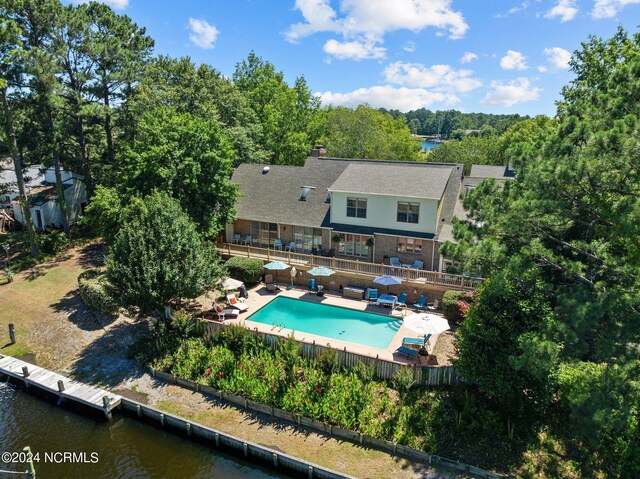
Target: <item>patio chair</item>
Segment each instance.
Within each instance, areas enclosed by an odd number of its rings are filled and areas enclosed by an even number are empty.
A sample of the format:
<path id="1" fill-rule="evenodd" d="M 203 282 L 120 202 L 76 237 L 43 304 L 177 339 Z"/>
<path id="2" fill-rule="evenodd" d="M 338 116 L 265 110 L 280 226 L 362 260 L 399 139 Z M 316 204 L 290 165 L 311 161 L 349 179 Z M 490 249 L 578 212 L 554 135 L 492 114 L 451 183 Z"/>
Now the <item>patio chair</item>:
<path id="1" fill-rule="evenodd" d="M 378 290 L 376 289 L 370 288 L 369 291 L 369 302 L 376 302 L 378 299 Z"/>
<path id="2" fill-rule="evenodd" d="M 434 311 L 438 309 L 439 307 L 439 300 L 436 299 L 431 305 L 427 305 L 427 309 L 431 311 Z"/>
<path id="3" fill-rule="evenodd" d="M 247 311 L 249 308 L 249 306 L 239 301 L 235 294 L 231 293 L 226 295 L 229 307 L 235 309 L 239 310 L 241 312 Z"/>
<path id="4" fill-rule="evenodd" d="M 252 236 L 250 235 L 246 235 L 242 241 L 242 244 L 247 245 L 251 245 L 252 243 Z"/>
<path id="5" fill-rule="evenodd" d="M 281 250 L 283 249 L 283 244 L 281 239 L 275 239 L 274 242 L 274 250 L 278 249 Z"/>
<path id="6" fill-rule="evenodd" d="M 273 279 L 273 275 L 269 274 L 265 274 L 265 284 L 267 291 L 271 292 L 275 292 L 277 288 L 277 286 Z"/>
<path id="7" fill-rule="evenodd" d="M 408 267 L 411 269 L 422 269 L 424 265 L 424 262 L 420 260 L 415 260 L 413 264 Z"/>
<path id="8" fill-rule="evenodd" d="M 407 294 L 405 293 L 401 293 L 399 296 L 397 301 L 396 302 L 396 307 L 406 307 Z"/>
<path id="9" fill-rule="evenodd" d="M 239 244 L 241 240 L 241 236 L 238 232 L 238 234 L 234 234 L 234 235 L 231 241 L 232 244 Z"/>
<path id="10" fill-rule="evenodd" d="M 317 282 L 315 278 L 311 278 L 310 280 L 309 278 L 309 290 L 312 291 L 317 291 L 318 289 Z"/>
<path id="11" fill-rule="evenodd" d="M 390 266 L 399 268 L 403 266 L 402 265 L 399 259 L 399 258 L 394 256 L 390 258 Z"/>
<path id="12" fill-rule="evenodd" d="M 296 244 L 295 241 L 291 241 L 285 245 L 285 251 L 288 251 L 293 252 L 295 248 Z"/>
<path id="13" fill-rule="evenodd" d="M 408 356 L 409 357 L 416 358 L 420 363 L 420 356 L 418 350 L 402 346 L 396 350 L 396 352 L 404 354 Z"/>
<path id="14" fill-rule="evenodd" d="M 402 343 L 403 344 L 410 344 L 414 345 L 425 346 L 429 344 L 429 340 L 432 335 L 431 334 L 427 334 L 424 338 L 417 338 L 407 337 L 403 338 Z"/>
<path id="15" fill-rule="evenodd" d="M 427 299 L 426 295 L 421 295 L 419 298 L 418 302 L 412 305 L 415 309 L 423 310 L 427 309 Z"/>

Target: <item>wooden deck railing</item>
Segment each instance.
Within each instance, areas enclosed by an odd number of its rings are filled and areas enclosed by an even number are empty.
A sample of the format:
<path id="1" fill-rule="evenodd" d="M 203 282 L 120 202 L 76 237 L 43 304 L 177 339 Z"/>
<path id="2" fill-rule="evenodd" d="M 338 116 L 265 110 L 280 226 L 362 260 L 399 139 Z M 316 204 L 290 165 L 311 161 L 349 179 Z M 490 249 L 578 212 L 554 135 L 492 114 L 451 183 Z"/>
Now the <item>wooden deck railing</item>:
<path id="1" fill-rule="evenodd" d="M 387 274 L 402 277 L 405 282 L 420 284 L 431 284 L 453 289 L 470 290 L 478 286 L 483 280 L 482 278 L 464 276 L 417 269 L 398 267 L 392 267 L 388 265 L 340 258 L 322 256 L 244 245 L 225 243 L 218 246 L 222 254 L 228 256 L 244 256 L 252 258 L 257 258 L 268 261 L 279 260 L 293 266 L 301 266 L 310 268 L 314 266 L 324 266 L 332 269 L 339 273 L 356 274 L 362 276 L 376 277 Z"/>

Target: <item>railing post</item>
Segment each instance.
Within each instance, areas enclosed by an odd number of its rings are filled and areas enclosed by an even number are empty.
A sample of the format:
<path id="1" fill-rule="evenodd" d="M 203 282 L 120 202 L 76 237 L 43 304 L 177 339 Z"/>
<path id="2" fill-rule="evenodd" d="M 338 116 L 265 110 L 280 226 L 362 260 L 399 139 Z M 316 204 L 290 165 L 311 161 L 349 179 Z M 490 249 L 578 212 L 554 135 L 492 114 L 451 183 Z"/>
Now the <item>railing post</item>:
<path id="1" fill-rule="evenodd" d="M 267 260 L 270 261 L 270 250 L 271 249 L 267 248 Z"/>

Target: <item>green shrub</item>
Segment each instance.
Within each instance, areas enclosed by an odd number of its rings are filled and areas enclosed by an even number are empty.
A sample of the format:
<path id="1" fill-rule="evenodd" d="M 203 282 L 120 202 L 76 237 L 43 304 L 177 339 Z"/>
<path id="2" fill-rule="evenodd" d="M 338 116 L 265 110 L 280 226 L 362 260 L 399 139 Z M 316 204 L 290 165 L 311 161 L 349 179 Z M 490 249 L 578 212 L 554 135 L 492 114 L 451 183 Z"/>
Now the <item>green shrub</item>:
<path id="1" fill-rule="evenodd" d="M 393 386 L 401 395 L 407 393 L 415 383 L 414 376 L 414 372 L 412 368 L 405 366 L 401 366 L 396 373 L 392 381 Z"/>
<path id="2" fill-rule="evenodd" d="M 444 292 L 442 303 L 442 307 L 443 313 L 446 319 L 458 325 L 463 319 L 462 312 L 459 306 L 458 302 L 464 300 L 465 292 L 450 290 Z"/>
<path id="3" fill-rule="evenodd" d="M 53 230 L 40 235 L 39 235 L 38 239 L 41 253 L 47 255 L 53 255 L 58 253 L 63 250 L 68 243 L 68 239 L 64 233 L 57 230 Z"/>
<path id="4" fill-rule="evenodd" d="M 98 270 L 90 270 L 81 273 L 78 277 L 79 294 L 86 305 L 102 313 L 108 314 L 118 311 L 118 304 L 110 294 L 107 282 L 102 273 Z"/>
<path id="5" fill-rule="evenodd" d="M 243 282 L 250 286 L 260 282 L 264 268 L 263 261 L 259 259 L 242 257 L 233 257 L 226 261 L 225 266 L 228 271 L 230 276 Z"/>

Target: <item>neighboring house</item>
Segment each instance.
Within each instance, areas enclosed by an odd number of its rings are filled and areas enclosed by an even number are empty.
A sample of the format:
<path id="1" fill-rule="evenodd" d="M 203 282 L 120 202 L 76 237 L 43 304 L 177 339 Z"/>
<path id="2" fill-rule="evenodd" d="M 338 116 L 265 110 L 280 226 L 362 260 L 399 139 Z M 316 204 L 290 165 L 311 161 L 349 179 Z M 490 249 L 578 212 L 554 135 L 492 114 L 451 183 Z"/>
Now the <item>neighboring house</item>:
<path id="1" fill-rule="evenodd" d="M 420 261 L 426 270 L 440 270 L 442 260 L 439 253 L 440 235 L 443 225 L 450 223 L 460 188 L 463 170 L 463 165 L 369 160 L 336 159 L 313 156 L 301 167 L 293 166 L 246 164 L 239 165 L 232 177 L 232 182 L 239 184 L 240 197 L 236 206 L 237 219 L 226 227 L 226 241 L 231 242 L 234 237 L 251 235 L 252 245 L 273 248 L 276 240 L 280 240 L 284 248 L 288 243 L 296 243 L 292 251 L 341 257 L 368 262 L 389 264 L 390 257 L 398 257 L 401 263 L 407 265 Z"/>
<path id="2" fill-rule="evenodd" d="M 62 225 L 62 221 L 58 204 L 55 182 L 55 169 L 51 167 L 42 172 L 42 166 L 30 166 L 25 173 L 25 186 L 27 190 L 33 222 L 37 230 L 43 230 L 48 227 L 58 227 Z M 82 212 L 87 203 L 87 197 L 83 177 L 72 172 L 62 170 L 61 175 L 64 195 L 70 223 L 74 223 Z M 18 199 L 18 193 L 15 172 L 9 168 L 3 169 L 0 181 L 4 187 L 3 198 L 6 206 L 8 201 L 13 210 L 13 215 L 18 222 L 24 224 L 24 220 L 21 207 Z"/>
<path id="3" fill-rule="evenodd" d="M 12 201 L 18 197 L 18 193 L 17 180 L 13 166 L 13 163 L 9 161 L 3 164 L 0 170 L 0 202 L 3 208 L 12 208 Z M 44 179 L 44 175 L 42 165 L 28 166 L 23 173 L 26 191 L 29 192 L 32 188 L 40 185 Z"/>

